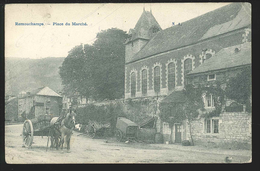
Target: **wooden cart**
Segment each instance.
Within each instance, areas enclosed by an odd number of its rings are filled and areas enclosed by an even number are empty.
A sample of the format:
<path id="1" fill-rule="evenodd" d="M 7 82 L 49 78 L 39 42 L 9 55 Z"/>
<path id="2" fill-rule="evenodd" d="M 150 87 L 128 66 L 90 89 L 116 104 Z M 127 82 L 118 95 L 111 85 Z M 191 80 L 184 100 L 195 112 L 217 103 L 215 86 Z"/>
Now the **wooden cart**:
<path id="1" fill-rule="evenodd" d="M 105 124 L 90 120 L 89 121 L 87 126 L 86 124 L 85 131 L 90 138 L 94 138 L 98 136 L 104 136 L 104 135 L 110 128 L 110 123 L 105 123 Z"/>
<path id="2" fill-rule="evenodd" d="M 117 140 L 118 141 L 122 141 L 124 139 L 130 140 L 131 139 L 136 139 L 137 137 L 138 125 L 130 120 L 124 117 L 119 117 L 117 118 L 116 129 L 117 127 L 115 135 Z"/>
<path id="3" fill-rule="evenodd" d="M 55 134 L 55 125 L 50 125 L 50 122 L 53 117 L 54 116 L 50 115 L 44 114 L 46 115 L 40 115 L 36 118 L 32 119 L 31 120 L 27 119 L 24 121 L 22 134 L 23 142 L 23 146 L 26 147 L 31 147 L 33 142 L 33 137 L 36 136 L 50 136 L 51 138 L 52 145 L 55 146 L 59 143 L 60 137 L 60 135 Z"/>

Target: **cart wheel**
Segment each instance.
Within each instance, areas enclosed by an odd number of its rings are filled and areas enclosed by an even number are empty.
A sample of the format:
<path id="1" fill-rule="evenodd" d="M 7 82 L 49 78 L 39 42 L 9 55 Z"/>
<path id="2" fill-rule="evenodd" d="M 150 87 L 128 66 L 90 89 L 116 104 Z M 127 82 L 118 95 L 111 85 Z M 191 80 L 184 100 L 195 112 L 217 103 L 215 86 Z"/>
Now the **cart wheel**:
<path id="1" fill-rule="evenodd" d="M 25 120 L 24 124 L 23 125 L 23 131 L 22 135 L 23 139 L 23 145 L 26 147 L 30 147 L 32 145 L 33 139 L 33 126 L 31 121 L 29 120 Z"/>
<path id="2" fill-rule="evenodd" d="M 122 140 L 123 136 L 122 131 L 121 131 L 118 129 L 117 128 L 115 135 L 118 142 L 120 142 Z"/>
<path id="3" fill-rule="evenodd" d="M 92 125 L 88 125 L 85 130 L 87 134 L 90 138 L 94 138 L 96 134 L 96 130 L 95 129 Z"/>

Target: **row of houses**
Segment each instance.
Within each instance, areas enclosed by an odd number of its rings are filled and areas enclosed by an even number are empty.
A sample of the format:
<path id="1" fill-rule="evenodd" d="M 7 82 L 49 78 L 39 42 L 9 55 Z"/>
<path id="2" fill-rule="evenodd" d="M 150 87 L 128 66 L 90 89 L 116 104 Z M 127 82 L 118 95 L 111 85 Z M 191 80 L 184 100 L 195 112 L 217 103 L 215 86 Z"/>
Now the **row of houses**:
<path id="1" fill-rule="evenodd" d="M 46 114 L 50 114 L 54 116 L 59 116 L 63 108 L 64 109 L 69 109 L 72 105 L 74 100 L 78 105 L 79 107 L 85 105 L 91 101 L 88 100 L 87 102 L 86 97 L 78 96 L 77 98 L 69 97 L 68 97 L 64 95 L 60 92 L 58 93 L 46 86 L 29 91 L 23 91 L 18 94 L 18 96 L 6 96 L 5 99 L 5 120 L 8 121 L 20 121 L 24 120 L 25 115 L 29 119 L 37 117 L 40 115 Z"/>
<path id="2" fill-rule="evenodd" d="M 224 86 L 230 78 L 234 77 L 245 68 L 251 68 L 251 7 L 249 3 L 233 3 L 205 14 L 175 26 L 162 30 L 151 11 L 144 11 L 133 29 L 129 30 L 127 39 L 125 45 L 125 99 L 131 99 L 137 101 L 146 98 L 152 98 L 156 97 L 160 103 L 185 103 L 182 91 L 188 84 L 208 86 L 219 82 Z M 222 112 L 218 117 L 204 118 L 199 118 L 192 123 L 192 131 L 196 142 L 210 142 L 219 143 L 236 141 L 241 142 L 251 143 L 251 113 L 248 114 L 244 109 L 239 112 Z M 170 127 L 169 123 L 160 121 L 159 110 L 157 114 L 158 119 L 156 124 L 157 132 L 163 133 L 164 141 L 169 141 L 174 143 L 178 143 L 184 140 L 190 140 L 189 126 L 186 119 Z M 215 109 L 214 100 L 214 95 L 203 95 L 204 101 L 204 106 L 206 110 L 211 111 Z M 232 101 L 227 101 L 226 106 L 233 105 Z"/>

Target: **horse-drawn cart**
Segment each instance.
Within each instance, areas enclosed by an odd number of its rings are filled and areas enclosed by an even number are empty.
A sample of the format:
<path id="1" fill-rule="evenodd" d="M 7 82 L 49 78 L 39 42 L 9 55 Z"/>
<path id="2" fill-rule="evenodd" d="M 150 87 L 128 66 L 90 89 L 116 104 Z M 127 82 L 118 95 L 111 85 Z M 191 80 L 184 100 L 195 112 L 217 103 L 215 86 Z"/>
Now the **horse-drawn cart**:
<path id="1" fill-rule="evenodd" d="M 36 136 L 50 136 L 51 138 L 52 145 L 55 146 L 59 143 L 60 137 L 60 135 L 54 134 L 58 131 L 55 131 L 55 125 L 51 125 L 51 121 L 53 117 L 54 116 L 50 115 L 44 114 L 46 115 L 40 115 L 36 118 L 30 119 L 32 120 L 27 119 L 24 121 L 22 134 L 23 142 L 23 146 L 27 147 L 31 147 L 33 142 L 33 137 Z"/>
<path id="2" fill-rule="evenodd" d="M 126 118 L 122 117 L 119 117 L 117 118 L 116 129 L 117 127 L 115 135 L 117 140 L 118 141 L 122 141 L 122 139 L 128 139 L 126 140 L 135 139 L 137 138 L 138 125 L 130 120 Z"/>

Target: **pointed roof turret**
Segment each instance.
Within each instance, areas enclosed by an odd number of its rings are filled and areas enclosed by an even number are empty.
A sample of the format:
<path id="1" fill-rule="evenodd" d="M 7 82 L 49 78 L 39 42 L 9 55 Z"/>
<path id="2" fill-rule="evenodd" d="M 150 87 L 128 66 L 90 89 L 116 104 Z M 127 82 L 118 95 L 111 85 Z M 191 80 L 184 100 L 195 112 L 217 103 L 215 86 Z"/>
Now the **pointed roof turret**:
<path id="1" fill-rule="evenodd" d="M 153 34 L 161 30 L 162 30 L 160 26 L 153 15 L 152 15 L 151 11 L 145 11 L 144 7 L 143 9 L 143 12 L 141 16 L 135 26 L 134 29 L 130 29 L 129 33 L 129 37 L 126 42 L 127 43 L 137 39 L 144 39 L 148 40 L 152 38 L 155 35 Z"/>

